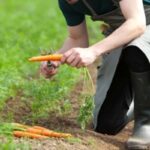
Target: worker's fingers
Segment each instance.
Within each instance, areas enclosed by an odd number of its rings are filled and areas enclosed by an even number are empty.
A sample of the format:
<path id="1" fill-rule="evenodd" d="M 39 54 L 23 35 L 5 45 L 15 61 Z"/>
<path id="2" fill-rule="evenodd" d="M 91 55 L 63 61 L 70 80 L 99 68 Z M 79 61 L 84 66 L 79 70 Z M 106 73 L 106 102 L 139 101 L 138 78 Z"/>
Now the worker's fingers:
<path id="1" fill-rule="evenodd" d="M 77 57 L 74 61 L 71 62 L 73 63 L 69 64 L 73 67 L 77 67 L 80 62 L 80 58 Z"/>
<path id="2" fill-rule="evenodd" d="M 44 74 L 44 77 L 48 78 L 52 76 L 57 73 L 57 69 L 54 67 L 49 67 L 47 66 L 47 62 L 42 62 L 40 68 L 40 72 L 43 76 Z"/>
<path id="3" fill-rule="evenodd" d="M 77 65 L 76 67 L 78 68 L 85 67 L 85 65 L 81 60 Z"/>
<path id="4" fill-rule="evenodd" d="M 43 72 L 42 75 L 44 75 L 45 78 L 50 78 L 56 74 L 57 73 L 57 69 L 53 68 L 55 69 L 52 69 L 48 71 Z"/>
<path id="5" fill-rule="evenodd" d="M 47 66 L 47 62 L 42 62 L 40 68 L 41 73 L 42 72 L 46 70 Z"/>
<path id="6" fill-rule="evenodd" d="M 72 54 L 72 55 L 69 56 L 65 62 L 70 65 L 75 59 L 76 61 L 76 56 Z"/>
<path id="7" fill-rule="evenodd" d="M 71 50 L 67 51 L 67 52 L 63 54 L 63 56 L 61 60 L 61 63 L 65 63 L 68 58 L 68 57 L 72 55 L 72 50 Z"/>

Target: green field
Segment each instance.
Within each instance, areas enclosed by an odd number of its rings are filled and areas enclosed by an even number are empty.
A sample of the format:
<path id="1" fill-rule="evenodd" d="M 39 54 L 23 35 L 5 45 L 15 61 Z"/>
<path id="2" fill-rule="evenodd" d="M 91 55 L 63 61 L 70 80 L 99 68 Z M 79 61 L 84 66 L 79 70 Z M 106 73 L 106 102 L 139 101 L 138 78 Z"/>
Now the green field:
<path id="1" fill-rule="evenodd" d="M 56 50 L 60 48 L 67 34 L 65 21 L 63 17 L 56 1 L 44 0 L 46 1 L 38 0 L 33 1 L 27 0 L 26 1 L 22 0 L 17 1 L 15 0 L 0 0 L 0 113 L 0 118 L 1 122 L 12 122 L 16 121 L 14 111 L 11 111 L 11 105 L 13 109 L 18 109 L 22 105 L 26 105 L 30 109 L 30 113 L 28 113 L 24 116 L 21 116 L 19 122 L 24 123 L 28 122 L 33 125 L 39 118 L 46 118 L 49 114 L 49 112 L 56 112 L 61 115 L 65 115 L 71 111 L 71 104 L 67 96 L 68 96 L 72 89 L 78 81 L 78 79 L 82 71 L 65 65 L 61 66 L 58 73 L 52 80 L 48 80 L 43 77 L 39 74 L 39 63 L 32 63 L 28 62 L 28 58 L 33 56 L 38 55 L 43 51 L 49 51 L 51 48 Z M 93 43 L 97 40 L 102 38 L 101 34 L 97 32 L 96 28 L 98 27 L 96 23 L 93 27 L 89 21 L 88 27 L 90 32 L 91 37 L 91 43 Z M 6 150 L 11 148 L 11 150 L 21 147 L 20 149 L 29 149 L 29 147 L 23 144 L 15 146 L 11 138 L 5 143 L 1 144 L 2 149 Z M 3 129 L 0 125 L 0 133 L 2 133 Z M 5 109 L 9 106 L 10 107 L 7 111 L 7 113 Z M 11 100 L 14 102 L 11 104 Z M 98 39 L 95 38 L 97 35 Z"/>
<path id="2" fill-rule="evenodd" d="M 0 104 L 1 110 L 4 106 L 6 101 L 11 97 L 15 97 L 19 94 L 21 94 L 20 100 L 26 101 L 30 103 L 32 99 L 32 111 L 42 116 L 43 109 L 47 110 L 48 108 L 53 107 L 52 104 L 61 99 L 69 92 L 70 87 L 72 87 L 76 81 L 76 77 L 78 74 L 77 70 L 66 66 L 60 67 L 59 74 L 55 77 L 55 81 L 51 80 L 46 80 L 39 75 L 39 63 L 32 63 L 28 62 L 28 58 L 35 55 L 39 55 L 44 50 L 48 51 L 52 48 L 57 50 L 63 42 L 63 40 L 66 36 L 65 23 L 57 6 L 56 2 L 45 1 L 44 4 L 42 1 L 38 0 L 36 2 L 32 2 L 28 0 L 24 2 L 23 0 L 19 1 L 11 0 L 5 1 L 0 1 L 0 21 L 1 25 L 0 32 L 0 69 Z"/>

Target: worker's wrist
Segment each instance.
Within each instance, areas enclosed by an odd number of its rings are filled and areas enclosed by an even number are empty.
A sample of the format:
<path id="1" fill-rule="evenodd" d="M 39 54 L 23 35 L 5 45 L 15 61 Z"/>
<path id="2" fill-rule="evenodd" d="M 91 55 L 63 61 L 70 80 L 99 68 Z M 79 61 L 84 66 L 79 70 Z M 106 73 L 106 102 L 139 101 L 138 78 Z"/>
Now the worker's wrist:
<path id="1" fill-rule="evenodd" d="M 101 51 L 98 47 L 94 46 L 90 46 L 92 47 L 89 47 L 92 52 L 94 53 L 95 57 L 98 57 L 102 55 Z"/>

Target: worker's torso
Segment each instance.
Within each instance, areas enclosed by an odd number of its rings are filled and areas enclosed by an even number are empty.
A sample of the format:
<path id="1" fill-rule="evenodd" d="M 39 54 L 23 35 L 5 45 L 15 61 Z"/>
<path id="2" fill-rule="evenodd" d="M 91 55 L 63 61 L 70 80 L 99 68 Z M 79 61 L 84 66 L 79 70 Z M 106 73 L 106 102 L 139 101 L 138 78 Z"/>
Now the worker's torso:
<path id="1" fill-rule="evenodd" d="M 111 11 L 116 8 L 116 7 L 113 2 L 112 0 L 86 0 L 90 6 L 94 9 L 97 14 L 100 15 L 108 12 Z M 74 10 L 84 14 L 91 15 L 92 15 L 90 11 L 87 7 L 82 0 L 79 0 L 79 1 L 71 5 L 68 5 L 68 7 L 72 7 L 73 10 L 74 8 Z M 60 0 L 63 1 L 65 0 Z"/>
<path id="2" fill-rule="evenodd" d="M 116 5 L 114 3 L 115 1 L 118 2 L 118 0 L 86 0 L 87 2 L 93 9 L 98 15 L 101 15 L 111 11 L 116 8 Z M 92 15 L 91 12 L 84 3 L 83 0 L 78 0 L 77 2 L 71 5 L 69 3 L 68 7 L 70 7 L 76 11 L 77 11 L 86 15 Z M 150 5 L 150 2 L 147 1 L 150 1 L 150 0 L 144 0 L 144 4 L 145 3 Z M 58 0 L 63 2 L 64 1 L 66 3 L 67 0 L 60 0 Z"/>
<path id="3" fill-rule="evenodd" d="M 74 26 L 80 24 L 84 19 L 86 14 L 92 16 L 92 19 L 95 20 L 101 20 L 110 25 L 111 25 L 112 30 L 114 30 L 118 27 L 125 21 L 124 17 L 121 12 L 119 8 L 119 0 L 79 0 L 75 3 L 71 4 L 65 0 L 59 0 L 59 5 L 67 22 L 68 26 Z M 149 24 L 150 20 L 148 20 L 150 13 L 150 5 L 145 5 L 145 11 L 147 20 L 147 24 Z M 133 8 L 134 10 L 134 7 Z"/>

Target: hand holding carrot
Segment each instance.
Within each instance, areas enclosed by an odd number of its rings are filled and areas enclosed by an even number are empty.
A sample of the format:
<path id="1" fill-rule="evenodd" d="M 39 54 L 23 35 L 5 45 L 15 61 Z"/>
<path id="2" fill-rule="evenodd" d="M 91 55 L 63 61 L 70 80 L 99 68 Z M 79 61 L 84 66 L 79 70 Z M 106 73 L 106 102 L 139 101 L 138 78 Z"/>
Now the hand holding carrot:
<path id="1" fill-rule="evenodd" d="M 49 78 L 56 74 L 57 73 L 57 69 L 61 63 L 62 54 L 52 54 L 50 55 L 38 56 L 30 58 L 29 61 L 34 62 L 41 62 L 40 71 L 41 74 L 44 75 L 45 78 Z"/>
<path id="2" fill-rule="evenodd" d="M 57 70 L 59 66 L 61 63 L 59 62 L 55 62 L 51 61 L 50 63 L 52 64 L 49 64 L 49 62 L 44 62 L 46 61 L 42 62 L 41 63 L 40 68 L 40 72 L 43 76 L 44 75 L 45 78 L 49 78 L 53 76 L 57 73 Z"/>

